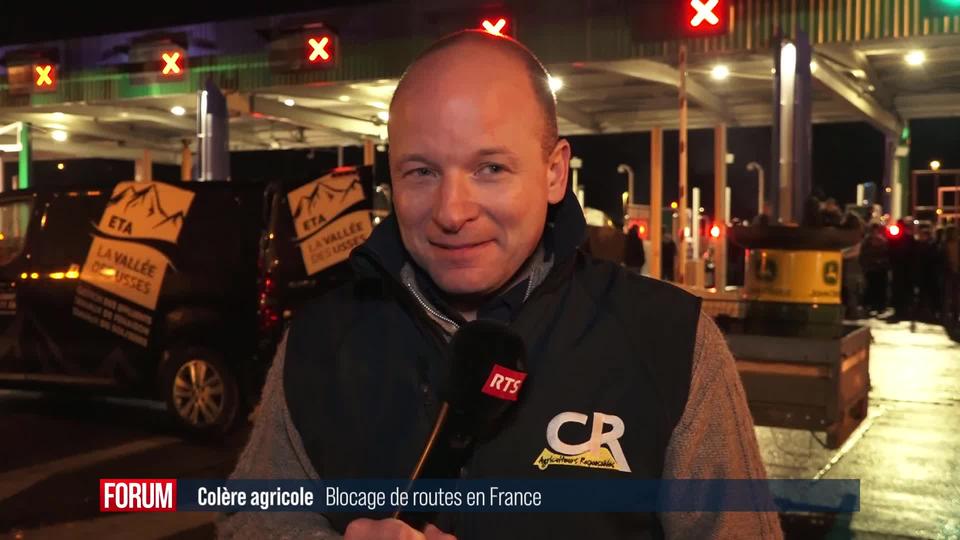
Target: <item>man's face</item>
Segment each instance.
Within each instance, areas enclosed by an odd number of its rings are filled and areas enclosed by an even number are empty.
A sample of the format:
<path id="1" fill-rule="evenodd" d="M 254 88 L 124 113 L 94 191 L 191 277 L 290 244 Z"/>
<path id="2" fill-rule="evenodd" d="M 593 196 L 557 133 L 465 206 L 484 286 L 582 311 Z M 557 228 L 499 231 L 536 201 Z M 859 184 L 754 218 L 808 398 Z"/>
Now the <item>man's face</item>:
<path id="1" fill-rule="evenodd" d="M 537 246 L 543 231 L 548 204 L 559 202 L 564 196 L 570 150 L 566 141 L 560 141 L 549 157 L 543 154 L 544 116 L 521 64 L 501 52 L 472 44 L 461 44 L 428 57 L 415 67 L 392 105 L 389 126 L 391 171 L 395 210 L 404 245 L 416 263 L 425 270 L 442 290 L 453 295 L 488 295 L 507 283 Z"/>

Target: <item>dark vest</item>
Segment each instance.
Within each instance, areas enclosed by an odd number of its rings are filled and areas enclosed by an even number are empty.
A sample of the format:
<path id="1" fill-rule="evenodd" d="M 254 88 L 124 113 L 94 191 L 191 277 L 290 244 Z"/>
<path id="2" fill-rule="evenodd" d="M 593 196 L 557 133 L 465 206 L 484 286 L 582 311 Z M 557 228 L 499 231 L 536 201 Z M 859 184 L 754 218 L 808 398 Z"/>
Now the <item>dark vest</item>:
<path id="1" fill-rule="evenodd" d="M 464 478 L 661 478 L 668 441 L 683 412 L 689 390 L 693 352 L 700 307 L 699 299 L 669 284 L 642 277 L 610 263 L 595 261 L 579 254 L 558 266 L 523 306 L 511 327 L 525 339 L 529 352 L 529 376 L 524 383 L 522 399 L 496 437 L 476 446 L 463 472 Z M 288 407 L 314 468 L 325 479 L 408 478 L 438 413 L 437 387 L 444 371 L 443 339 L 436 327 L 400 285 L 382 276 L 362 278 L 330 295 L 298 314 L 289 334 L 284 379 Z M 461 540 L 499 538 L 658 538 L 664 534 L 654 514 L 466 513 L 438 516 L 433 520 Z M 614 445 L 604 446 L 591 467 L 558 463 L 565 454 L 548 442 L 548 425 L 558 425 L 557 445 L 576 445 L 589 441 L 594 420 L 606 421 L 605 432 L 622 423 L 623 433 Z M 341 532 L 357 514 L 328 514 L 331 524 Z M 609 446 L 619 446 L 623 456 L 618 460 Z"/>

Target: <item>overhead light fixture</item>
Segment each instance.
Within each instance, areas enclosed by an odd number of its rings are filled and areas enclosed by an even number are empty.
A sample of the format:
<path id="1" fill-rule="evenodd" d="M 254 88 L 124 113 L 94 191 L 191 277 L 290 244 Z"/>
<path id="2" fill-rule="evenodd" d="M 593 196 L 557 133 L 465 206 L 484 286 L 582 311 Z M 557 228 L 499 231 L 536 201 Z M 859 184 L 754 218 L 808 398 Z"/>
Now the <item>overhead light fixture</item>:
<path id="1" fill-rule="evenodd" d="M 387 104 L 379 101 L 373 101 L 368 103 L 371 106 L 379 109 L 386 110 L 389 108 Z"/>
<path id="2" fill-rule="evenodd" d="M 341 95 L 337 98 L 342 102 L 349 102 L 351 99 L 349 95 Z"/>
<path id="3" fill-rule="evenodd" d="M 293 107 L 296 103 L 294 99 L 288 98 L 283 100 L 284 105 L 288 106 L 289 107 Z"/>
<path id="4" fill-rule="evenodd" d="M 564 83 L 562 79 L 558 77 L 548 76 L 548 84 L 551 91 L 555 93 L 562 89 Z"/>
<path id="5" fill-rule="evenodd" d="M 65 142 L 68 138 L 68 132 L 61 130 L 55 130 L 51 132 L 51 136 L 55 141 L 60 142 Z"/>
<path id="6" fill-rule="evenodd" d="M 937 171 L 941 168 L 941 162 L 938 160 L 934 160 L 929 163 L 930 170 Z"/>
<path id="7" fill-rule="evenodd" d="M 63 162 L 59 162 L 57 165 L 57 169 L 62 171 L 65 167 L 65 165 Z"/>
<path id="8" fill-rule="evenodd" d="M 53 114 L 52 112 L 52 118 L 55 120 L 59 120 L 57 121 L 64 119 L 65 115 L 63 112 L 54 112 Z"/>
<path id="9" fill-rule="evenodd" d="M 926 55 L 924 51 L 920 50 L 910 50 L 904 57 L 905 62 L 911 66 L 919 66 L 925 63 L 926 59 Z"/>
<path id="10" fill-rule="evenodd" d="M 386 111 L 378 111 L 377 116 L 380 120 L 384 122 L 388 122 L 389 120 L 389 113 Z"/>
<path id="11" fill-rule="evenodd" d="M 186 112 L 185 108 L 181 106 L 178 105 L 173 107 L 170 110 L 171 113 L 177 116 L 184 116 Z"/>
<path id="12" fill-rule="evenodd" d="M 711 71 L 711 77 L 715 80 L 720 81 L 725 80 L 729 77 L 730 73 L 729 67 L 722 64 L 720 64 L 713 67 Z"/>

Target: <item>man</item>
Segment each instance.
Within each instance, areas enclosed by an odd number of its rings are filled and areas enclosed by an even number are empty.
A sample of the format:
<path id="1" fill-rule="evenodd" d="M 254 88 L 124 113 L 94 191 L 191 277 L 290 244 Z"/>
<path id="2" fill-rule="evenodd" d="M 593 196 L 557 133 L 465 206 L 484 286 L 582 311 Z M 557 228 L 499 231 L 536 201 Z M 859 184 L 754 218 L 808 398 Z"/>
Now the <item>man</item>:
<path id="1" fill-rule="evenodd" d="M 860 260 L 866 279 L 866 303 L 871 315 L 881 314 L 886 308 L 889 263 L 887 241 L 882 226 L 878 223 L 873 223 L 870 227 L 870 231 L 862 243 L 861 249 Z"/>
<path id="2" fill-rule="evenodd" d="M 751 419 L 733 361 L 715 324 L 700 313 L 699 300 L 668 284 L 643 278 L 614 264 L 589 260 L 579 252 L 585 226 L 582 210 L 568 187 L 569 143 L 557 137 L 555 102 L 542 65 L 516 41 L 479 32 L 463 32 L 437 42 L 412 64 L 397 87 L 390 109 L 390 163 L 395 211 L 351 257 L 356 280 L 298 313 L 268 375 L 257 422 L 234 478 L 404 478 L 410 474 L 437 415 L 445 343 L 463 322 L 478 318 L 507 322 L 527 344 L 529 376 L 514 414 L 493 439 L 476 446 L 461 474 L 466 478 L 765 478 Z M 506 538 L 782 537 L 775 513 L 619 514 L 469 514 L 440 516 L 421 533 L 396 520 L 375 520 L 364 516 L 248 513 L 234 515 L 219 526 L 222 536 L 252 537 L 393 538 Z M 614 438 L 603 447 L 616 457 L 596 467 L 536 466 L 542 453 L 569 454 L 594 431 Z"/>

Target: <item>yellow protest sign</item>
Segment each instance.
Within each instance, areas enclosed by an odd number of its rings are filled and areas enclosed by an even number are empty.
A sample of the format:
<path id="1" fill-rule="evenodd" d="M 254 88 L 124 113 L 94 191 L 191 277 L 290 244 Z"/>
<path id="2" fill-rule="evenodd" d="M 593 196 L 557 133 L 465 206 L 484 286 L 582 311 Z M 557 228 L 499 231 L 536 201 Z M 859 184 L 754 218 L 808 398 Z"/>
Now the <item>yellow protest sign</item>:
<path id="1" fill-rule="evenodd" d="M 357 210 L 343 214 L 348 209 L 365 199 L 358 172 L 352 170 L 346 173 L 332 173 L 304 185 L 288 193 L 288 201 L 307 274 L 312 275 L 347 259 L 351 250 L 365 241 L 373 230 L 368 210 Z"/>

